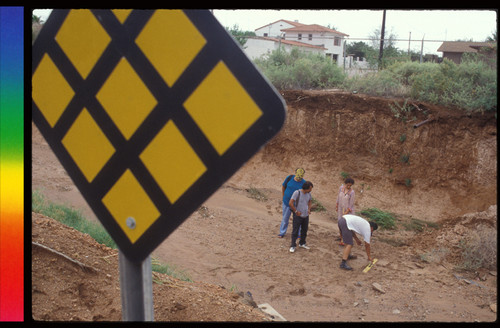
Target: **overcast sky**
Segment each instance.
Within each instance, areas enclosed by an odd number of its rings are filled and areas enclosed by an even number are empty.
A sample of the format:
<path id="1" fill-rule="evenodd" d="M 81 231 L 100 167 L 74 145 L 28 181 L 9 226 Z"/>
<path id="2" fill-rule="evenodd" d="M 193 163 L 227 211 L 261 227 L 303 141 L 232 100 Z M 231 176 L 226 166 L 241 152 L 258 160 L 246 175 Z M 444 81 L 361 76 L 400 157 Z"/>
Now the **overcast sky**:
<path id="1" fill-rule="evenodd" d="M 463 40 L 483 41 L 489 36 L 496 32 L 497 20 L 497 11 L 488 10 L 386 10 L 386 18 L 385 27 L 386 35 L 391 32 L 399 39 L 405 39 L 406 41 L 397 43 L 398 48 L 408 50 L 408 40 L 411 34 L 410 46 L 412 50 L 420 51 L 421 42 L 424 38 L 424 52 L 440 54 L 436 51 L 442 42 L 430 42 L 430 40 L 448 41 Z M 316 24 L 333 27 L 339 31 L 349 35 L 348 39 L 365 39 L 370 37 L 376 29 L 381 29 L 383 16 L 383 10 L 304 10 L 214 10 L 214 15 L 224 27 L 231 27 L 236 24 L 242 30 L 251 31 L 280 19 L 295 20 L 305 24 Z"/>
<path id="2" fill-rule="evenodd" d="M 399 39 L 406 40 L 397 43 L 397 47 L 403 50 L 407 50 L 411 32 L 411 39 L 410 46 L 411 50 L 420 52 L 421 43 L 424 38 L 424 53 L 443 54 L 437 51 L 442 41 L 469 40 L 480 42 L 491 36 L 496 32 L 497 20 L 497 12 L 493 10 L 395 10 L 387 9 L 386 14 L 386 35 L 393 34 Z M 259 9 L 244 10 L 240 9 L 232 10 L 221 10 L 215 9 L 213 13 L 223 27 L 231 27 L 237 25 L 242 31 L 252 31 L 263 26 L 281 19 L 292 20 L 297 20 L 301 23 L 308 24 L 316 24 L 333 27 L 337 30 L 349 35 L 348 39 L 353 42 L 362 41 L 370 43 L 366 40 L 355 40 L 369 38 L 377 28 L 381 30 L 383 10 L 357 10 L 353 9 L 345 10 L 275 10 Z M 36 10 L 34 14 L 41 17 L 45 22 L 49 14 L 49 10 L 40 11 Z"/>

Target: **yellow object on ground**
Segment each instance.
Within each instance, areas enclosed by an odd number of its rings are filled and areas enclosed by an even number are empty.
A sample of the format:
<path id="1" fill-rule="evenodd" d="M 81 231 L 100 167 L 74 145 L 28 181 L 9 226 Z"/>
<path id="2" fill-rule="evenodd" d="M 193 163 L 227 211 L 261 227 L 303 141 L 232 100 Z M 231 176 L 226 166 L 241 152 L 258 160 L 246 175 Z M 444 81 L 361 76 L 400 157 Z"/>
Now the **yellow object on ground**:
<path id="1" fill-rule="evenodd" d="M 378 260 L 379 259 L 374 259 L 371 263 L 367 265 L 365 269 L 364 268 L 363 273 L 365 273 L 369 271 L 372 267 Z"/>

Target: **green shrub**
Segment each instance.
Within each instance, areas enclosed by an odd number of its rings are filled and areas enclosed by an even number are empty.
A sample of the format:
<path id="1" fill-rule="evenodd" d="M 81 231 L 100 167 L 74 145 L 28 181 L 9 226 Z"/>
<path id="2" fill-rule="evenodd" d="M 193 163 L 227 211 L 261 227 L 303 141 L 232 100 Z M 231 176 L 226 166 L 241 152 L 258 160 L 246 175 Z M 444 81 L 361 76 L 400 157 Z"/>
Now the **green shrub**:
<path id="1" fill-rule="evenodd" d="M 282 50 L 280 51 L 276 50 L 269 54 L 264 55 L 254 61 L 257 66 L 275 87 L 282 90 L 287 89 L 329 88 L 341 85 L 346 77 L 343 71 L 334 61 L 322 55 L 303 52 L 298 50 L 296 47 L 289 51 Z"/>
<path id="2" fill-rule="evenodd" d="M 355 91 L 371 95 L 380 96 L 386 96 L 409 97 L 409 91 L 408 87 L 401 83 L 396 75 L 391 70 L 383 70 L 376 73 L 371 73 L 361 76 L 354 76 L 344 81 L 343 86 L 347 91 Z"/>
<path id="3" fill-rule="evenodd" d="M 492 270 L 497 267 L 497 233 L 496 229 L 478 228 L 477 231 L 471 231 L 470 235 L 466 237 L 459 242 L 459 246 L 462 252 L 462 262 L 458 267 L 459 269 L 466 270 L 475 270 L 481 267 Z"/>
<path id="4" fill-rule="evenodd" d="M 440 226 L 436 223 L 428 221 L 412 218 L 407 222 L 402 224 L 404 226 L 405 230 L 412 231 L 422 232 L 426 227 L 429 228 L 438 229 L 439 227 Z"/>
<path id="5" fill-rule="evenodd" d="M 496 110 L 497 94 L 497 77 L 496 72 L 483 62 L 472 57 L 470 59 L 464 60 L 458 65 L 446 59 L 440 64 L 434 64 L 434 69 L 421 72 L 417 74 L 413 74 L 410 79 L 411 89 L 411 95 L 413 98 L 438 104 L 448 106 L 456 106 L 469 111 L 478 110 Z"/>
<path id="6" fill-rule="evenodd" d="M 410 98 L 417 101 L 423 101 L 445 106 L 454 106 L 469 111 L 496 111 L 497 105 L 497 82 L 496 61 L 492 64 L 480 59 L 476 54 L 469 54 L 463 57 L 460 66 L 445 58 L 441 63 L 398 61 L 377 72 L 363 75 L 355 75 L 348 78 L 341 68 L 334 61 L 321 55 L 302 52 L 295 48 L 290 51 L 274 51 L 270 54 L 255 60 L 255 63 L 277 89 L 301 89 L 337 87 L 370 95 Z"/>
<path id="7" fill-rule="evenodd" d="M 312 196 L 312 200 L 311 211 L 318 212 L 322 212 L 326 211 L 326 209 L 318 200 L 313 197 Z"/>
<path id="8" fill-rule="evenodd" d="M 400 161 L 403 163 L 409 163 L 410 155 L 408 154 L 402 154 L 400 157 Z"/>
<path id="9" fill-rule="evenodd" d="M 267 195 L 263 192 L 257 188 L 253 187 L 251 187 L 246 189 L 247 193 L 248 193 L 249 197 L 255 199 L 259 201 L 267 201 L 268 199 Z"/>
<path id="10" fill-rule="evenodd" d="M 310 58 L 298 58 L 295 62 L 290 68 L 291 69 L 291 73 L 294 79 L 294 87 L 300 89 L 306 89 L 314 86 L 315 82 L 315 75 L 314 66 Z"/>
<path id="11" fill-rule="evenodd" d="M 343 87 L 349 91 L 355 91 L 377 96 L 391 96 L 408 98 L 410 97 L 414 100 L 423 101 L 445 106 L 454 106 L 469 111 L 484 111 L 491 110 L 496 111 L 497 103 L 497 72 L 488 63 L 482 60 L 475 54 L 470 54 L 463 58 L 460 66 L 445 58 L 442 63 L 422 63 L 406 61 L 394 63 L 383 70 L 361 76 L 354 76 L 344 80 Z"/>
<path id="12" fill-rule="evenodd" d="M 395 229 L 395 223 L 396 219 L 394 215 L 388 212 L 383 211 L 377 208 L 366 208 L 368 209 L 364 209 L 359 213 L 362 215 L 367 217 L 372 221 L 376 222 L 378 226 L 382 229 Z"/>

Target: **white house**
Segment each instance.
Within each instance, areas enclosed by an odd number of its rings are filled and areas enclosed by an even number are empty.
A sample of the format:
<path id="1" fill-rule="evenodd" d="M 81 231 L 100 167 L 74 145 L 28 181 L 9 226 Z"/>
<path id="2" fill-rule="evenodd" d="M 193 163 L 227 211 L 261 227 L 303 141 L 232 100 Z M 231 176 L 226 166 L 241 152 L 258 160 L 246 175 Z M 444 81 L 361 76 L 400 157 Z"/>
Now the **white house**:
<path id="1" fill-rule="evenodd" d="M 344 48 L 345 41 L 344 37 L 348 37 L 349 35 L 315 24 L 310 25 L 304 25 L 283 29 L 281 31 L 285 33 L 284 38 L 287 40 L 294 40 L 301 42 L 326 48 L 325 55 L 331 58 L 340 64 L 343 64 Z"/>
<path id="2" fill-rule="evenodd" d="M 244 51 L 250 59 L 254 59 L 260 57 L 265 54 L 270 54 L 274 50 L 281 49 L 288 52 L 294 47 L 298 47 L 301 51 L 322 54 L 326 51 L 326 48 L 319 46 L 312 45 L 295 41 L 280 39 L 281 38 L 263 37 L 250 37 L 245 44 Z"/>
<path id="3" fill-rule="evenodd" d="M 344 50 L 345 38 L 349 35 L 315 24 L 309 25 L 300 23 L 297 21 L 291 21 L 282 19 L 256 29 L 255 32 L 257 37 L 248 39 L 245 45 L 245 51 L 250 58 L 253 59 L 278 48 L 280 46 L 286 50 L 296 47 L 303 51 L 322 53 L 338 63 L 339 66 L 344 65 Z"/>
<path id="4" fill-rule="evenodd" d="M 322 54 L 336 61 L 338 66 L 342 66 L 346 69 L 357 69 L 366 70 L 368 67 L 368 62 L 362 58 L 354 58 L 352 55 L 344 54 L 346 38 L 350 35 L 315 24 L 310 25 L 288 20 L 282 19 L 256 29 L 255 31 L 256 37 L 249 37 L 244 47 L 245 52 L 252 60 L 280 48 L 288 51 L 295 47 L 299 48 L 302 51 L 318 53 Z"/>

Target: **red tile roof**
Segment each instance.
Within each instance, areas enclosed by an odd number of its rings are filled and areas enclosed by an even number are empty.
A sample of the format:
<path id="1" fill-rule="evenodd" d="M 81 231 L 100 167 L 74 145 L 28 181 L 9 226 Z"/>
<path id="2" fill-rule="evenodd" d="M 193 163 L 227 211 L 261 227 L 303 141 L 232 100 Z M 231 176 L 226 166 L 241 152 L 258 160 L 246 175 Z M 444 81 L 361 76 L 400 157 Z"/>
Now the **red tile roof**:
<path id="1" fill-rule="evenodd" d="M 272 25 L 278 22 L 282 21 L 291 25 L 292 25 L 296 27 L 304 25 L 306 25 L 298 22 L 282 19 L 279 20 L 269 24 L 267 24 L 263 26 L 256 29 L 254 30 L 257 30 L 266 27 L 270 25 Z"/>
<path id="2" fill-rule="evenodd" d="M 294 46 L 305 47 L 318 49 L 325 50 L 327 49 L 321 46 L 313 45 L 301 42 L 283 39 L 281 39 L 281 42 L 282 44 L 286 44 Z M 260 39 L 272 41 L 276 42 L 280 42 L 280 40 L 278 38 L 266 37 L 252 37 L 250 38 L 256 39 Z"/>
<path id="3" fill-rule="evenodd" d="M 316 24 L 312 24 L 310 25 L 306 25 L 298 26 L 286 29 L 281 30 L 287 32 L 323 32 L 334 33 L 339 34 L 345 36 L 349 36 L 349 35 L 320 25 Z"/>
<path id="4" fill-rule="evenodd" d="M 286 29 L 281 30 L 283 31 L 298 32 L 326 32 L 339 34 L 344 36 L 348 36 L 350 35 L 331 29 L 327 28 L 323 26 L 316 24 L 309 24 L 311 25 L 305 24 L 299 23 L 299 22 L 282 19 L 279 20 L 274 22 L 263 26 L 256 29 L 254 30 L 258 30 L 281 21 L 282 21 L 289 24 L 294 26 L 294 27 Z"/>

